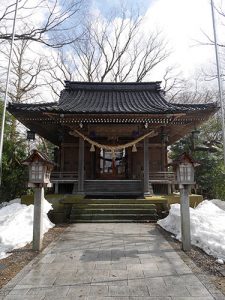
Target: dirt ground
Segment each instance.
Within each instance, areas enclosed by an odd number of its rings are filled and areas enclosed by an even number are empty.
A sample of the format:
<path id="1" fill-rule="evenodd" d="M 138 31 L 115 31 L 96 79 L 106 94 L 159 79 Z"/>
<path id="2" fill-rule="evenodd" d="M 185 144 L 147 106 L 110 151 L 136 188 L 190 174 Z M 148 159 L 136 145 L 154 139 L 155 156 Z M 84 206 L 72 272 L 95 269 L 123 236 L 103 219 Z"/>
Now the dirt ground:
<path id="1" fill-rule="evenodd" d="M 28 244 L 28 245 L 24 247 L 19 249 L 13 250 L 11 255 L 6 258 L 0 260 L 0 289 L 8 282 L 25 266 L 36 256 L 37 256 L 39 252 L 37 251 L 33 251 L 32 248 L 32 244 Z M 65 230 L 68 225 L 56 225 L 55 227 L 50 229 L 44 236 L 43 243 L 43 250 L 50 243 L 54 240 L 58 238 L 63 231 Z"/>
<path id="2" fill-rule="evenodd" d="M 172 246 L 179 254 L 182 258 L 188 265 L 193 271 L 194 273 L 198 273 L 198 270 L 195 269 L 195 265 L 193 268 L 193 264 L 189 264 L 187 263 L 189 262 L 185 261 L 185 256 L 186 254 L 190 260 L 200 269 L 203 274 L 207 275 L 207 276 L 211 282 L 215 284 L 215 286 L 225 294 L 225 265 L 220 265 L 222 264 L 217 263 L 215 258 L 206 254 L 203 250 L 193 245 L 191 251 L 185 252 L 181 251 L 181 243 L 173 238 L 171 233 L 167 232 L 164 230 L 159 226 L 158 227 L 159 229 L 161 233 L 162 233 Z"/>
<path id="3" fill-rule="evenodd" d="M 215 284 L 218 289 L 225 293 L 225 265 L 221 265 L 216 262 L 216 259 L 208 255 L 198 248 L 193 246 L 191 251 L 185 253 L 194 263 L 201 271 L 204 274 L 208 276 L 211 281 Z M 0 260 L 0 289 L 9 281 L 26 265 L 36 256 L 38 255 L 38 252 L 32 251 L 32 245 L 30 244 L 25 247 L 20 249 L 14 250 L 10 256 L 4 259 Z M 45 234 L 43 242 L 43 249 L 51 242 L 59 237 L 61 233 L 65 230 L 68 225 L 58 225 L 51 229 Z M 181 250 L 181 244 L 177 241 L 171 237 L 171 234 L 158 227 L 160 231 L 165 237 L 173 247 L 181 256 L 185 260 L 185 256 Z M 189 267 L 194 268 L 190 264 Z M 193 272 L 197 271 L 193 269 Z M 224 275 L 221 273 L 224 272 Z"/>

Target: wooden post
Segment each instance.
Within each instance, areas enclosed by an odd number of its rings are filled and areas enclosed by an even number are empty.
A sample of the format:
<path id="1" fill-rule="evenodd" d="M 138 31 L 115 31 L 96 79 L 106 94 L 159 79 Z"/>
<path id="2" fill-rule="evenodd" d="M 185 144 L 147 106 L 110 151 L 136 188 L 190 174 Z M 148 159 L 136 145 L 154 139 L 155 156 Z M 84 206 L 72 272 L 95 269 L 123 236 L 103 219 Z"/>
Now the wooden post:
<path id="1" fill-rule="evenodd" d="M 165 168 L 164 158 L 165 152 L 164 151 L 164 147 L 165 145 L 163 141 L 161 143 L 161 164 L 160 168 L 161 166 L 161 171 L 165 171 L 164 166 Z"/>
<path id="2" fill-rule="evenodd" d="M 96 178 L 96 152 L 91 152 L 91 178 L 92 180 Z"/>
<path id="3" fill-rule="evenodd" d="M 168 183 L 168 187 L 167 190 L 169 196 L 172 192 L 172 184 L 170 183 Z"/>
<path id="4" fill-rule="evenodd" d="M 135 158 L 135 152 L 132 152 L 131 148 L 128 148 L 127 151 L 127 170 L 126 175 L 127 173 L 127 178 L 132 179 L 136 179 L 136 174 L 134 174 L 134 164 L 133 162 Z"/>
<path id="5" fill-rule="evenodd" d="M 33 230 L 33 250 L 40 251 L 42 247 L 43 231 L 43 215 L 44 195 L 44 188 L 42 187 L 38 187 L 34 188 L 34 211 Z"/>
<path id="6" fill-rule="evenodd" d="M 191 243 L 190 224 L 190 220 L 189 201 L 189 186 L 187 185 L 181 185 L 180 190 L 180 202 L 181 220 L 181 224 L 182 244 L 182 249 L 185 251 L 190 251 L 191 249 Z"/>
<path id="7" fill-rule="evenodd" d="M 84 193 L 84 139 L 80 137 L 79 140 L 79 155 L 78 160 L 79 158 L 78 165 L 78 193 Z"/>
<path id="8" fill-rule="evenodd" d="M 62 143 L 61 142 L 60 151 L 60 178 L 62 178 L 62 172 L 64 172 L 64 147 Z"/>
<path id="9" fill-rule="evenodd" d="M 59 192 L 59 184 L 57 181 L 54 185 L 54 194 L 58 194 Z"/>
<path id="10" fill-rule="evenodd" d="M 144 196 L 148 196 L 153 194 L 152 187 L 150 183 L 149 182 L 149 138 L 147 137 L 145 138 L 144 139 Z"/>

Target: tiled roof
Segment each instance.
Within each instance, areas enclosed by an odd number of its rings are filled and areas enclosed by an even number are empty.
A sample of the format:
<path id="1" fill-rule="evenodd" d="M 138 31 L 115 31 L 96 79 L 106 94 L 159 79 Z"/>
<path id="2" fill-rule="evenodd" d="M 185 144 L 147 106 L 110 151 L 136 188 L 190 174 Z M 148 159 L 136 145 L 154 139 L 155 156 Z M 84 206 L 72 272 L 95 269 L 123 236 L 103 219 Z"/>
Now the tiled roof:
<path id="1" fill-rule="evenodd" d="M 215 108 L 217 103 L 203 104 L 180 104 L 170 103 L 165 100 L 164 94 L 160 87 L 160 82 L 140 83 L 97 83 L 73 82 L 67 81 L 64 89 L 61 93 L 60 98 L 58 103 L 28 104 L 12 104 L 9 106 L 9 110 L 26 111 L 52 112 L 80 114 L 90 113 L 117 114 L 141 113 L 155 114 L 178 113 L 187 112 L 202 111 Z"/>

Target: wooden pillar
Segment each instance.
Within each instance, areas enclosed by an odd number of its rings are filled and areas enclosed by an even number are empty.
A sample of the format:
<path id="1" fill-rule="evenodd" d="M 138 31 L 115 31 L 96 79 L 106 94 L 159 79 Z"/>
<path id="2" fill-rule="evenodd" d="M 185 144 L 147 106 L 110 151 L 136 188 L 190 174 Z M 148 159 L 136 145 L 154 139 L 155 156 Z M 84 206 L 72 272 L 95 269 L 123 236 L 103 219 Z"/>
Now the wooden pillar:
<path id="1" fill-rule="evenodd" d="M 137 175 L 135 174 L 134 173 L 134 166 L 135 152 L 132 152 L 131 148 L 128 148 L 127 151 L 127 166 L 128 170 L 127 171 L 127 176 L 128 174 L 127 178 L 132 179 L 137 179 Z"/>
<path id="2" fill-rule="evenodd" d="M 163 142 L 161 142 L 161 171 L 166 171 L 164 170 L 165 164 L 165 150 L 164 152 L 165 143 Z"/>
<path id="3" fill-rule="evenodd" d="M 91 152 L 91 178 L 92 180 L 96 178 L 96 152 Z"/>
<path id="4" fill-rule="evenodd" d="M 54 193 L 57 194 L 59 193 L 59 184 L 57 181 L 54 185 Z"/>
<path id="5" fill-rule="evenodd" d="M 172 192 L 172 184 L 170 183 L 168 183 L 168 189 L 167 190 L 169 196 Z"/>
<path id="6" fill-rule="evenodd" d="M 64 172 L 64 146 L 61 142 L 60 151 L 60 172 Z M 60 176 L 61 178 L 61 173 Z"/>
<path id="7" fill-rule="evenodd" d="M 79 158 L 78 165 L 78 193 L 84 193 L 84 139 L 80 137 L 79 140 L 79 153 L 78 160 Z"/>
<path id="8" fill-rule="evenodd" d="M 149 182 L 149 139 L 147 136 L 144 140 L 144 196 L 148 196 L 153 194 L 153 192 L 151 184 Z"/>

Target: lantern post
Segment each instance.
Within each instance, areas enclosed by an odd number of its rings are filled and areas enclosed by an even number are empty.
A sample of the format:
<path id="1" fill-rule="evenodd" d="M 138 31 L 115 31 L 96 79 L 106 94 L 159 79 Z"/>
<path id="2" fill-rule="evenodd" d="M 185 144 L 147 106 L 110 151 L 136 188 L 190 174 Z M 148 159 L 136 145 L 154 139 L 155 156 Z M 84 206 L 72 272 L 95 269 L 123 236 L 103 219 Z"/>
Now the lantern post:
<path id="1" fill-rule="evenodd" d="M 50 178 L 51 172 L 54 166 L 54 163 L 50 161 L 46 155 L 42 153 L 37 150 L 33 150 L 31 154 L 28 158 L 23 161 L 23 164 L 28 166 L 29 172 L 29 176 L 28 187 L 32 187 L 34 190 L 34 209 L 33 232 L 33 250 L 40 251 L 42 247 L 43 231 L 43 217 L 44 195 L 44 187 L 51 187 Z"/>
<path id="2" fill-rule="evenodd" d="M 181 222 L 181 227 L 182 245 L 182 249 L 185 251 L 190 251 L 191 249 L 191 242 L 190 223 L 190 219 L 189 198 L 189 194 L 191 186 L 195 184 L 194 177 L 194 169 L 198 164 L 194 161 L 192 157 L 186 153 L 183 153 L 176 162 L 172 162 L 175 167 L 177 182 L 179 184 L 180 194 L 180 200 Z"/>

